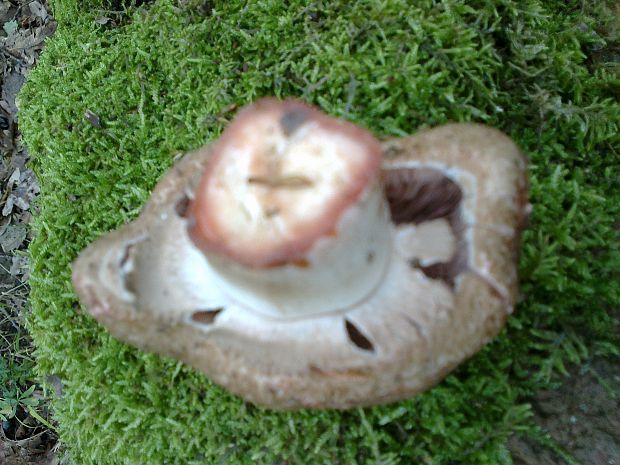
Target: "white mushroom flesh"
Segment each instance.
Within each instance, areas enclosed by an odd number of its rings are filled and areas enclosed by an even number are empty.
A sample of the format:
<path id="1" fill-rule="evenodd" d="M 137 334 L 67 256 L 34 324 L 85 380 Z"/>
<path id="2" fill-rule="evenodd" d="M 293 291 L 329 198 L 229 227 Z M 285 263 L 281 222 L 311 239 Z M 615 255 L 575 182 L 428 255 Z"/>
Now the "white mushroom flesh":
<path id="1" fill-rule="evenodd" d="M 380 154 L 378 141 L 371 145 L 355 131 L 346 130 L 305 107 L 281 105 L 275 108 L 267 106 L 253 112 L 251 124 L 233 126 L 229 137 L 218 143 L 217 152 L 197 192 L 193 214 L 197 217 L 195 230 L 207 244 L 202 249 L 209 264 L 215 271 L 212 278 L 230 301 L 271 317 L 291 318 L 342 311 L 360 303 L 374 291 L 383 277 L 390 259 L 393 229 L 383 191 L 378 179 Z M 294 126 L 283 124 L 286 118 L 295 119 Z"/>

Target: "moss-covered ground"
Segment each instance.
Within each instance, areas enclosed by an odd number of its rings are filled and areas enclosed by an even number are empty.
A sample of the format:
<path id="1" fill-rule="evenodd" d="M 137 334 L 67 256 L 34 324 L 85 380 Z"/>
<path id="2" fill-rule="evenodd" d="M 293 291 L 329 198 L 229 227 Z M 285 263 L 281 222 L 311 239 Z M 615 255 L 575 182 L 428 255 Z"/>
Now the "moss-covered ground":
<path id="1" fill-rule="evenodd" d="M 619 353 L 619 335 L 613 331 L 619 303 L 620 138 L 619 133 L 618 10 L 614 3 L 540 0 L 408 1 L 237 1 L 159 0 L 119 11 L 120 6 L 96 1 L 55 0 L 52 4 L 59 27 L 21 95 L 21 128 L 32 154 L 42 189 L 32 246 L 32 314 L 29 324 L 37 349 L 39 373 L 59 376 L 65 387 L 54 405 L 60 433 L 76 464 L 512 464 L 505 440 L 516 432 L 546 442 L 530 421 L 529 395 L 556 382 L 568 366 L 593 355 L 612 356 Z M 244 404 L 198 374 L 170 360 L 139 352 L 116 341 L 81 310 L 70 284 L 70 262 L 94 238 L 137 215 L 155 183 L 177 154 L 216 138 L 237 107 L 266 95 L 301 97 L 331 114 L 362 124 L 381 136 L 401 135 L 451 120 L 485 122 L 509 133 L 530 157 L 531 201 L 534 207 L 524 239 L 521 263 L 522 299 L 507 327 L 496 340 L 430 392 L 394 405 L 345 412 L 321 411 L 279 413 Z"/>

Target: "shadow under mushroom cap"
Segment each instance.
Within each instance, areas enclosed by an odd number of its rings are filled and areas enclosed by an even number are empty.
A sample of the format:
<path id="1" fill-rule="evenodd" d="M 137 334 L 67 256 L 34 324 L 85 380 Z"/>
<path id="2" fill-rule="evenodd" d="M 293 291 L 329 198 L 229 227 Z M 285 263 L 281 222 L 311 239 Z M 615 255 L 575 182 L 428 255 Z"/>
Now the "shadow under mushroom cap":
<path id="1" fill-rule="evenodd" d="M 286 167 L 309 166 L 303 174 L 305 189 L 321 191 L 327 204 L 337 197 L 340 182 L 320 173 L 332 158 L 346 165 L 354 150 L 367 151 L 354 166 L 363 176 L 343 180 L 356 191 L 341 202 L 329 228 L 314 232 L 309 243 L 272 263 L 244 262 L 228 250 L 207 246 L 191 232 L 196 223 L 196 199 L 205 183 L 203 176 L 220 156 L 227 138 L 185 156 L 162 178 L 139 218 L 93 242 L 74 263 L 73 280 L 77 293 L 92 315 L 118 338 L 143 349 L 173 356 L 206 373 L 211 379 L 249 401 L 275 408 L 344 408 L 395 401 L 429 388 L 498 333 L 513 308 L 517 291 L 517 263 L 520 235 L 527 213 L 526 160 L 513 142 L 499 131 L 478 124 L 450 124 L 379 144 L 364 130 L 322 114 L 301 103 L 268 99 L 244 110 L 239 121 L 250 126 L 257 115 L 274 124 L 276 146 L 281 146 L 279 171 L 269 179 L 276 194 L 264 197 L 264 187 L 244 164 L 235 174 L 248 185 L 224 192 L 227 200 L 285 197 L 311 203 L 299 186 L 283 185 L 282 179 L 293 179 Z M 304 157 L 314 150 L 333 150 L 316 165 L 287 161 L 289 156 Z M 272 211 L 261 207 L 260 214 L 242 227 L 272 227 Z M 299 209 L 296 219 L 303 223 L 306 209 Z M 279 223 L 284 235 L 295 229 Z M 245 153 L 250 161 L 255 159 L 254 148 Z M 332 148 L 342 142 L 347 151 Z M 312 137 L 318 127 L 320 138 Z M 285 201 L 278 208 L 289 208 Z M 258 148 L 262 140 L 254 137 Z"/>

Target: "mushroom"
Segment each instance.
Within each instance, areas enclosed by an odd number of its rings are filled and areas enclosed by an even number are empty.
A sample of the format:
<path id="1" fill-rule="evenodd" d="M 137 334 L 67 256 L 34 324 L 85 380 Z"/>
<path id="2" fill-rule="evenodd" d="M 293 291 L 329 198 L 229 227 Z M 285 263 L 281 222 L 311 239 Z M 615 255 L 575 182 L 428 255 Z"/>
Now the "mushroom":
<path id="1" fill-rule="evenodd" d="M 217 141 L 183 157 L 160 181 L 138 219 L 98 239 L 80 254 L 73 267 L 73 285 L 88 311 L 116 337 L 142 349 L 176 357 L 248 401 L 274 408 L 341 408 L 384 403 L 408 397 L 431 387 L 498 333 L 515 304 L 518 282 L 516 268 L 520 237 L 528 209 L 525 157 L 505 134 L 479 124 L 449 124 L 381 143 L 363 128 L 323 114 L 317 109 L 297 101 L 266 98 L 242 110 Z"/>

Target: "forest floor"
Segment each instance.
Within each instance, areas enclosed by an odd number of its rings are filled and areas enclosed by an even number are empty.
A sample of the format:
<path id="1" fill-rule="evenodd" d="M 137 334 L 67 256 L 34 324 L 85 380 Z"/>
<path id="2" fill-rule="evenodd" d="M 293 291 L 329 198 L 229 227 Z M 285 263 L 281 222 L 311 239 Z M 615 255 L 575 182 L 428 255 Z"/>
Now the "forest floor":
<path id="1" fill-rule="evenodd" d="M 56 26 L 44 0 L 0 0 L 0 155 L 0 278 L 0 391 L 0 463 L 7 465 L 54 465 L 65 463 L 54 427 L 48 401 L 50 388 L 60 390 L 51 378 L 44 387 L 37 378 L 34 367 L 33 348 L 25 326 L 25 317 L 29 311 L 28 263 L 29 225 L 32 215 L 36 215 L 36 205 L 33 201 L 40 190 L 37 179 L 28 166 L 28 151 L 20 140 L 17 95 L 43 48 L 46 39 L 54 33 Z M 530 400 L 535 414 L 535 421 L 551 440 L 549 447 L 542 447 L 540 440 L 513 437 L 509 443 L 514 465 L 620 465 L 620 364 L 602 360 L 592 360 L 579 367 L 573 367 L 559 389 L 541 392 Z"/>

